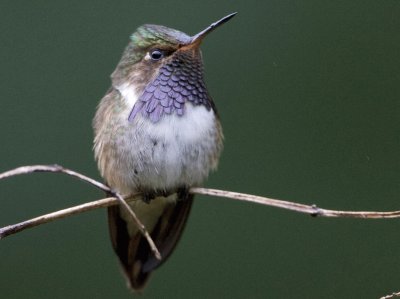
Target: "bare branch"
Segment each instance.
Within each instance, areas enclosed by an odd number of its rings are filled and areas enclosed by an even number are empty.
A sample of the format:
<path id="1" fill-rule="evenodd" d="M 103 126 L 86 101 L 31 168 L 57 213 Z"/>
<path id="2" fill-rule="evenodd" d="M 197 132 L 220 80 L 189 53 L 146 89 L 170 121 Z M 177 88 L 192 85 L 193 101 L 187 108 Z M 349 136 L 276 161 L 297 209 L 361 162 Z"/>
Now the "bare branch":
<path id="1" fill-rule="evenodd" d="M 146 228 L 139 219 L 136 214 L 127 203 L 123 197 L 118 193 L 113 193 L 116 197 L 116 199 L 119 203 L 121 205 L 127 210 L 133 219 L 139 229 L 141 233 L 146 239 L 152 251 L 156 258 L 156 259 L 160 260 L 162 259 L 161 255 L 154 242 Z"/>
<path id="2" fill-rule="evenodd" d="M 89 183 L 101 190 L 105 192 L 112 192 L 112 190 L 107 186 L 95 180 L 84 175 L 63 167 L 59 165 L 55 164 L 53 165 L 36 165 L 24 166 L 20 167 L 1 173 L 0 174 L 0 180 L 14 176 L 25 174 L 28 174 L 36 172 L 46 172 L 63 173 L 77 178 L 81 180 Z"/>
<path id="3" fill-rule="evenodd" d="M 258 196 L 247 194 L 228 191 L 214 189 L 196 188 L 191 188 L 190 193 L 198 194 L 221 197 L 243 201 L 251 202 L 269 206 L 281 208 L 311 215 L 317 217 L 325 217 L 356 218 L 375 219 L 396 218 L 400 218 L 400 211 L 379 212 L 377 211 L 345 211 L 324 209 L 320 208 L 315 205 L 308 205 L 287 201 Z"/>
<path id="4" fill-rule="evenodd" d="M 28 174 L 36 172 L 46 172 L 61 173 L 69 175 L 91 184 L 101 190 L 107 193 L 115 196 L 115 201 L 119 202 L 122 207 L 127 210 L 131 216 L 144 237 L 145 237 L 153 253 L 157 259 L 161 260 L 161 255 L 146 228 L 138 218 L 135 213 L 120 194 L 112 190 L 107 186 L 95 180 L 84 175 L 58 165 L 33 165 L 31 166 L 22 166 L 0 174 L 0 180 L 14 176 L 24 174 Z M 3 230 L 6 228 L 0 228 L 0 239 L 7 235 L 11 234 L 10 232 L 15 231 L 14 233 L 22 230 L 31 227 L 70 215 L 78 213 L 76 209 L 83 206 L 84 211 L 85 211 L 104 206 L 88 205 L 90 206 L 83 205 L 72 208 L 72 214 L 69 208 L 57 212 L 42 216 L 14 225 L 8 226 L 9 230 Z M 57 214 L 62 211 L 65 211 L 59 215 Z M 131 195 L 132 197 L 136 195 Z"/>
<path id="5" fill-rule="evenodd" d="M 392 293 L 392 294 L 381 297 L 380 299 L 388 299 L 400 297 L 400 292 L 395 292 L 397 293 Z"/>
<path id="6" fill-rule="evenodd" d="M 343 217 L 358 218 L 373 219 L 396 218 L 400 217 L 400 211 L 386 212 L 355 212 L 328 210 L 319 208 L 314 205 L 307 205 L 263 197 L 240 193 L 213 189 L 199 188 L 191 188 L 190 192 L 194 194 L 214 196 L 256 203 L 268 206 L 271 206 L 308 214 L 312 216 L 329 217 Z M 107 207 L 118 204 L 119 200 L 114 197 L 110 197 L 72 207 L 44 215 L 19 223 L 0 228 L 0 239 L 19 232 L 26 229 L 76 214 L 81 213 L 95 209 Z M 129 202 L 135 200 L 134 197 L 123 199 Z"/>
<path id="7" fill-rule="evenodd" d="M 26 229 L 30 228 L 56 220 L 95 209 L 107 207 L 118 204 L 117 198 L 110 197 L 99 200 L 91 202 L 61 210 L 34 218 L 12 225 L 7 226 L 0 229 L 0 239 L 4 238 L 8 236 L 19 232 Z"/>
<path id="8" fill-rule="evenodd" d="M 133 211 L 127 203 L 134 200 L 140 193 L 132 195 L 127 198 L 123 198 L 119 193 L 115 192 L 105 185 L 91 178 L 71 170 L 58 165 L 34 165 L 32 166 L 23 166 L 0 174 L 0 180 L 18 175 L 39 172 L 46 172 L 63 173 L 75 177 L 92 185 L 105 192 L 114 196 L 64 209 L 37 217 L 15 224 L 0 228 L 0 239 L 33 227 L 73 215 L 100 208 L 108 207 L 119 204 L 123 206 L 130 214 L 148 243 L 153 253 L 157 259 L 161 259 L 161 256 L 149 233 Z M 375 211 L 346 211 L 332 210 L 320 208 L 315 205 L 309 205 L 247 194 L 221 190 L 201 188 L 191 188 L 189 191 L 194 194 L 213 196 L 261 204 L 307 214 L 312 216 L 325 217 L 359 218 L 370 219 L 400 218 L 400 211 L 379 212 Z M 388 299 L 400 297 L 400 292 L 381 297 L 380 299 Z"/>
<path id="9" fill-rule="evenodd" d="M 59 219 L 72 215 L 99 208 L 108 207 L 119 203 L 127 209 L 133 218 L 144 237 L 146 238 L 153 252 L 157 258 L 161 258 L 160 254 L 147 230 L 126 202 L 133 201 L 138 194 L 131 195 L 129 198 L 124 198 L 116 192 L 114 192 L 107 186 L 95 180 L 76 172 L 57 165 L 36 165 L 32 166 L 24 166 L 0 174 L 0 180 L 8 177 L 36 172 L 48 172 L 63 173 L 83 180 L 114 196 L 61 210 L 12 225 L 0 228 L 0 239 L 19 232 L 23 230 Z M 226 198 L 255 203 L 294 211 L 320 217 L 339 217 L 373 219 L 396 218 L 400 218 L 400 211 L 381 212 L 371 211 L 343 211 L 324 209 L 320 208 L 315 205 L 308 205 L 264 197 L 247 194 L 214 189 L 198 188 L 191 188 L 189 191 L 194 194 L 206 195 Z"/>

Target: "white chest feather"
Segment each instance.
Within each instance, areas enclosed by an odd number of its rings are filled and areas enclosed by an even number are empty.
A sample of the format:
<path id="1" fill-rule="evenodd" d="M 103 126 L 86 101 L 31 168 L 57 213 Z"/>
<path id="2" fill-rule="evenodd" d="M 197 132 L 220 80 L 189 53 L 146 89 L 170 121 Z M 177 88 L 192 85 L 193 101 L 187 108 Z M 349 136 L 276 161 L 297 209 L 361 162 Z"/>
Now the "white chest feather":
<path id="1" fill-rule="evenodd" d="M 132 85 L 124 84 L 116 88 L 123 97 L 117 99 L 109 98 L 111 104 L 105 109 L 99 109 L 97 119 L 102 120 L 97 122 L 95 144 L 95 150 L 100 170 L 110 187 L 125 195 L 133 194 L 137 192 L 164 191 L 171 193 L 176 192 L 178 188 L 196 186 L 200 185 L 208 175 L 210 171 L 216 168 L 219 156 L 222 149 L 222 132 L 218 121 L 213 110 L 208 110 L 203 106 L 194 106 L 190 103 L 186 103 L 184 115 L 180 116 L 176 114 L 165 115 L 155 124 L 139 112 L 130 123 L 128 117 L 139 97 Z M 149 204 L 139 201 L 131 204 L 135 211 L 146 227 L 151 230 L 164 210 L 165 206 L 173 204 L 176 199 L 176 195 L 172 195 L 167 198 L 163 197 L 154 200 Z M 129 224 L 128 229 L 132 235 L 137 231 L 136 226 Z M 130 217 L 121 212 L 126 221 L 130 222 Z"/>
<path id="2" fill-rule="evenodd" d="M 124 176 L 117 179 L 121 186 L 114 186 L 118 189 L 124 189 L 125 192 L 137 189 L 171 190 L 184 186 L 200 185 L 211 170 L 215 168 L 222 146 L 222 138 L 215 114 L 213 110 L 208 110 L 202 105 L 196 106 L 186 102 L 184 115 L 180 116 L 175 113 L 165 116 L 155 124 L 139 113 L 132 122 L 128 122 L 128 117 L 130 112 L 137 100 L 137 96 L 134 89 L 128 85 L 122 85 L 118 89 L 122 95 L 126 104 L 123 112 L 119 114 L 120 118 L 118 122 L 123 129 L 114 137 L 116 146 L 113 152 L 113 159 L 121 161 L 119 174 L 123 172 Z"/>
<path id="3" fill-rule="evenodd" d="M 127 104 L 127 106 L 132 107 L 134 106 L 138 99 L 138 96 L 134 87 L 128 83 L 125 83 L 118 87 L 117 88 L 118 90 L 121 94 L 124 100 Z"/>

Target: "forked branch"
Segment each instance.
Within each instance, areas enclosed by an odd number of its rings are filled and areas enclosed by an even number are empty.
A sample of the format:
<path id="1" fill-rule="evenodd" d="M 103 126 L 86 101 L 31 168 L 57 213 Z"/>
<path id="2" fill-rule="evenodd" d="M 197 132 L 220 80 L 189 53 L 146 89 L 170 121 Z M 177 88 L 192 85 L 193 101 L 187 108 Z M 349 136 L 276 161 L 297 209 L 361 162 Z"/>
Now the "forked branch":
<path id="1" fill-rule="evenodd" d="M 91 178 L 71 170 L 58 165 L 34 165 L 32 166 L 23 166 L 0 174 L 0 180 L 10 177 L 23 174 L 28 174 L 36 172 L 50 172 L 67 174 L 89 183 L 112 196 L 106 198 L 90 202 L 61 210 L 24 221 L 19 223 L 0 228 L 0 239 L 27 229 L 33 227 L 59 219 L 99 208 L 103 208 L 119 204 L 128 210 L 143 235 L 147 240 L 156 258 L 161 259 L 161 256 L 151 237 L 145 227 L 127 203 L 134 200 L 139 194 L 132 195 L 128 198 L 123 198 L 120 193 L 115 192 L 105 185 Z M 251 202 L 269 206 L 276 207 L 310 215 L 316 217 L 332 217 L 355 218 L 373 219 L 400 218 L 400 211 L 379 212 L 377 211 L 346 211 L 332 210 L 320 208 L 315 205 L 308 205 L 287 201 L 241 193 L 221 190 L 201 188 L 191 188 L 189 191 L 194 194 L 198 194 L 233 199 L 241 201 Z M 400 297 L 400 292 L 382 297 L 381 299 Z"/>
<path id="2" fill-rule="evenodd" d="M 0 180 L 6 178 L 23 174 L 27 174 L 37 172 L 44 172 L 63 173 L 89 183 L 108 194 L 114 195 L 113 201 L 115 205 L 118 203 L 125 209 L 126 209 L 147 241 L 153 253 L 157 259 L 161 260 L 161 256 L 155 244 L 147 230 L 140 220 L 138 218 L 135 213 L 126 202 L 122 195 L 112 190 L 107 186 L 93 179 L 74 171 L 63 167 L 59 165 L 34 165 L 30 166 L 24 166 L 13 169 L 0 174 Z M 0 239 L 28 228 L 32 227 L 71 215 L 84 212 L 90 210 L 101 207 L 105 207 L 104 202 L 106 200 L 101 200 L 96 202 L 85 204 L 71 208 L 69 208 L 45 215 L 40 216 L 23 222 L 1 228 L 0 229 Z M 131 195 L 132 198 L 135 195 Z"/>
<path id="3" fill-rule="evenodd" d="M 127 203 L 134 200 L 138 194 L 130 196 L 130 198 L 124 198 L 118 193 L 113 191 L 107 186 L 93 179 L 79 173 L 58 165 L 35 165 L 31 166 L 23 166 L 0 174 L 0 180 L 17 175 L 26 174 L 37 172 L 46 172 L 63 173 L 72 176 L 89 183 L 101 190 L 113 196 L 57 211 L 15 224 L 0 228 L 0 239 L 23 230 L 56 220 L 95 209 L 107 207 L 118 204 L 122 204 L 129 212 L 152 248 L 155 255 L 160 258 L 159 253 L 147 230 Z M 310 215 L 317 217 L 326 217 L 359 218 L 371 219 L 400 218 L 400 211 L 379 212 L 377 211 L 346 211 L 332 210 L 320 208 L 315 205 L 308 205 L 287 201 L 258 196 L 247 194 L 221 190 L 201 188 L 191 188 L 190 193 L 226 198 L 256 203 L 268 206 L 276 207 Z"/>

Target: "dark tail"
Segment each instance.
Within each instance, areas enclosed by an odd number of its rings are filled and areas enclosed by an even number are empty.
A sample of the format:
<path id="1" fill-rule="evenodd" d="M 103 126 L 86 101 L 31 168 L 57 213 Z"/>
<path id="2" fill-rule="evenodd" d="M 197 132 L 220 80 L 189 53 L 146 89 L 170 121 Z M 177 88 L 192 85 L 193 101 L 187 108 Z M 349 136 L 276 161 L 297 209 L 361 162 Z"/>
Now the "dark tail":
<path id="1" fill-rule="evenodd" d="M 126 221 L 120 216 L 120 206 L 115 206 L 108 208 L 109 226 L 112 243 L 115 251 L 119 258 L 130 287 L 135 291 L 139 291 L 143 290 L 151 272 L 161 265 L 171 254 L 180 238 L 186 223 L 193 201 L 193 195 L 188 193 L 179 193 L 179 197 L 175 204 L 168 205 L 165 209 L 156 225 L 150 234 L 162 256 L 161 262 L 155 258 L 146 240 L 139 232 L 133 236 L 129 235 Z"/>

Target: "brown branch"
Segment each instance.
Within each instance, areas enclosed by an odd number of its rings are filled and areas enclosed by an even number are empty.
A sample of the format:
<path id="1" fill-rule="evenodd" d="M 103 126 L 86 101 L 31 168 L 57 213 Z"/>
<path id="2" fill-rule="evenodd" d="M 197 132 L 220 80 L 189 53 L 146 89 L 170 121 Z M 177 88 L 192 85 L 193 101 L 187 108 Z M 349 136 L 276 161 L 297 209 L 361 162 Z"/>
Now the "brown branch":
<path id="1" fill-rule="evenodd" d="M 119 193 L 115 192 L 105 185 L 93 179 L 81 174 L 58 165 L 35 165 L 31 166 L 23 166 L 0 174 L 0 180 L 17 175 L 26 174 L 37 172 L 46 172 L 63 173 L 72 176 L 89 183 L 103 191 L 114 196 L 68 208 L 27 220 L 19 223 L 0 228 L 0 239 L 1 239 L 29 228 L 73 215 L 100 208 L 108 207 L 114 205 L 121 204 L 124 208 L 128 210 L 141 232 L 148 242 L 157 259 L 161 259 L 161 256 L 151 237 L 145 227 L 137 217 L 130 207 L 127 202 L 133 201 L 138 194 L 132 195 L 128 198 L 123 198 Z M 201 188 L 191 188 L 189 192 L 196 194 L 220 197 L 261 204 L 307 214 L 312 216 L 325 217 L 359 218 L 370 219 L 400 218 L 400 211 L 379 212 L 377 211 L 344 211 L 324 209 L 320 208 L 315 205 L 308 205 L 287 201 L 258 196 L 247 194 L 221 190 Z M 380 299 L 387 299 L 400 297 L 400 292 L 381 297 Z"/>
<path id="2" fill-rule="evenodd" d="M 72 215 L 99 208 L 107 207 L 118 204 L 124 205 L 124 208 L 128 209 L 142 233 L 146 238 L 150 245 L 156 257 L 160 258 L 159 253 L 147 230 L 126 202 L 134 200 L 138 194 L 133 195 L 128 198 L 124 198 L 119 194 L 113 191 L 107 186 L 95 180 L 76 172 L 62 167 L 58 165 L 36 165 L 32 166 L 24 166 L 0 174 L 0 180 L 6 178 L 22 174 L 27 174 L 35 172 L 48 172 L 63 173 L 78 178 L 91 184 L 103 191 L 114 196 L 61 210 L 12 225 L 0 228 L 0 239 L 23 230 Z M 315 205 L 308 205 L 264 197 L 241 193 L 213 189 L 199 188 L 191 188 L 190 193 L 197 194 L 220 197 L 255 203 L 294 211 L 320 217 L 339 217 L 373 219 L 396 218 L 400 218 L 400 211 L 381 212 L 371 211 L 343 211 L 324 209 L 320 208 Z"/>
<path id="3" fill-rule="evenodd" d="M 89 183 L 93 185 L 99 189 L 105 192 L 112 192 L 112 190 L 107 186 L 95 180 L 84 175 L 68 169 L 56 164 L 52 165 L 38 165 L 24 166 L 20 167 L 1 173 L 0 174 L 0 180 L 14 176 L 25 174 L 28 174 L 36 172 L 46 172 L 63 173 L 77 178 L 81 180 Z"/>
<path id="4" fill-rule="evenodd" d="M 13 169 L 0 174 L 0 180 L 14 176 L 33 173 L 36 172 L 44 172 L 63 173 L 89 183 L 103 191 L 114 196 L 114 200 L 120 204 L 129 213 L 144 237 L 145 237 L 153 253 L 157 259 L 161 260 L 161 255 L 150 235 L 145 227 L 125 200 L 119 193 L 112 190 L 107 186 L 93 179 L 74 171 L 63 167 L 59 165 L 34 165 L 30 166 L 24 166 Z M 32 227 L 71 215 L 97 208 L 104 207 L 99 201 L 86 204 L 72 208 L 59 211 L 45 215 L 13 225 L 8 226 L 0 229 L 0 239 L 6 236 L 23 230 L 27 228 Z M 78 211 L 80 207 L 83 211 Z M 135 195 L 131 195 L 133 198 Z"/>
<path id="5" fill-rule="evenodd" d="M 15 224 L 0 228 L 0 239 L 1 239 L 24 230 L 30 228 L 56 220 L 95 209 L 107 207 L 118 204 L 116 197 L 110 197 L 99 200 L 68 208 L 60 210 L 34 218 Z"/>
<path id="6" fill-rule="evenodd" d="M 268 206 L 276 207 L 301 213 L 308 214 L 312 216 L 317 217 L 355 218 L 375 219 L 396 218 L 400 218 L 400 211 L 379 212 L 377 211 L 348 211 L 332 210 L 320 208 L 315 205 L 308 205 L 287 201 L 252 195 L 248 194 L 234 192 L 214 189 L 196 188 L 190 188 L 190 193 L 221 197 L 243 201 L 256 203 Z"/>

